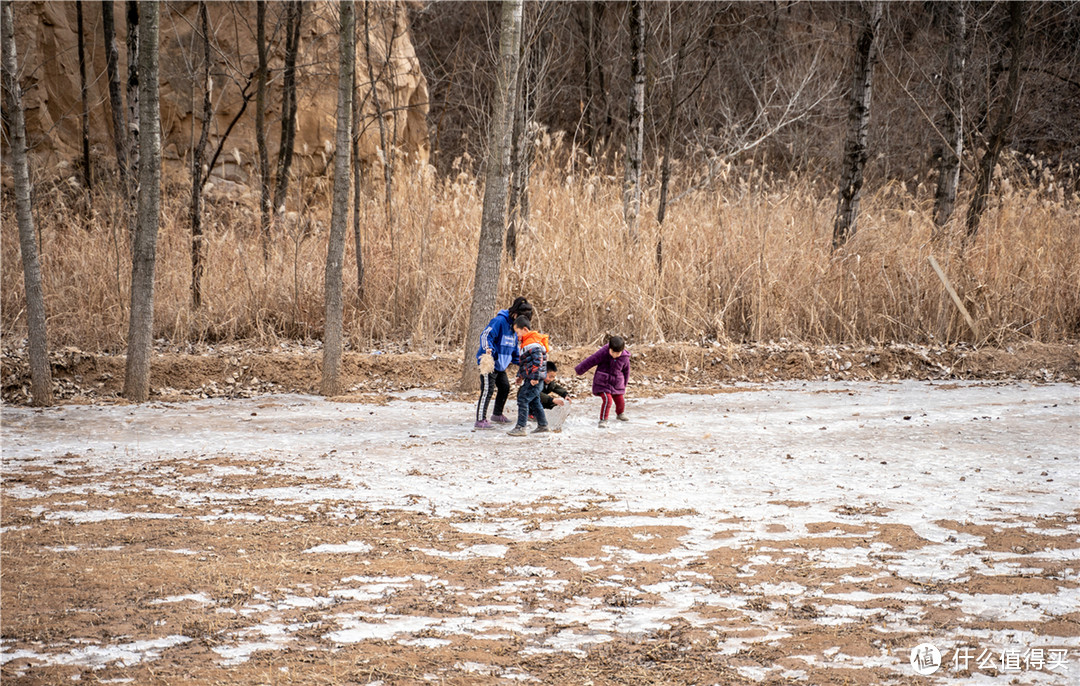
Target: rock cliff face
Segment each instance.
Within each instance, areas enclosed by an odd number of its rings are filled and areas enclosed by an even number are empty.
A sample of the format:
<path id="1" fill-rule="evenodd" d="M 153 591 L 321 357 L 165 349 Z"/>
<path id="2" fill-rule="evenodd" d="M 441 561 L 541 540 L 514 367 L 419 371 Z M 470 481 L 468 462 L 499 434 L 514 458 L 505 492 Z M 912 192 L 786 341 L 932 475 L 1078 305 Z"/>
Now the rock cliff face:
<path id="1" fill-rule="evenodd" d="M 81 154 L 81 108 L 75 2 L 14 3 L 16 38 L 33 161 L 40 174 L 72 174 Z M 381 132 L 376 111 L 376 94 L 387 138 L 394 141 L 397 155 L 420 161 L 428 160 L 427 118 L 428 89 L 412 44 L 405 9 L 398 3 L 368 3 L 366 29 L 364 4 L 358 4 L 357 97 L 363 104 L 360 148 L 363 161 L 378 164 Z M 254 2 L 208 3 L 212 38 L 211 69 L 213 114 L 207 150 L 214 151 L 235 119 L 212 174 L 215 183 L 243 192 L 252 189 L 259 174 L 255 132 L 256 9 Z M 337 3 L 308 1 L 304 6 L 297 70 L 298 109 L 294 169 L 303 173 L 326 174 L 334 143 L 337 67 Z M 164 157 L 167 168 L 184 173 L 201 129 L 202 98 L 201 79 L 203 49 L 196 2 L 169 2 L 162 5 L 160 37 L 160 90 Z M 116 167 L 100 2 L 83 2 L 92 164 L 96 173 Z M 267 92 L 267 135 L 271 169 L 275 169 L 280 133 L 284 47 L 285 3 L 267 2 L 266 22 L 270 75 Z M 124 3 L 114 3 L 122 89 L 126 74 Z M 374 74 L 377 87 L 373 94 L 368 74 Z"/>

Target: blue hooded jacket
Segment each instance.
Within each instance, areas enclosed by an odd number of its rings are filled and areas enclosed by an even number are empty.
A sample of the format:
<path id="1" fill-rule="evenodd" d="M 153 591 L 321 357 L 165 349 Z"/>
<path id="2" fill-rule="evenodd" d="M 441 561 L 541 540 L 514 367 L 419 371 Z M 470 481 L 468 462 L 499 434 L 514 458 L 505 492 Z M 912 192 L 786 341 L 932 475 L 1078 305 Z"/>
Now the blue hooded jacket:
<path id="1" fill-rule="evenodd" d="M 513 329 L 513 323 L 508 310 L 500 310 L 481 333 L 479 347 L 476 354 L 477 364 L 486 349 L 490 348 L 494 359 L 496 371 L 503 371 L 511 364 L 519 364 L 518 339 Z"/>

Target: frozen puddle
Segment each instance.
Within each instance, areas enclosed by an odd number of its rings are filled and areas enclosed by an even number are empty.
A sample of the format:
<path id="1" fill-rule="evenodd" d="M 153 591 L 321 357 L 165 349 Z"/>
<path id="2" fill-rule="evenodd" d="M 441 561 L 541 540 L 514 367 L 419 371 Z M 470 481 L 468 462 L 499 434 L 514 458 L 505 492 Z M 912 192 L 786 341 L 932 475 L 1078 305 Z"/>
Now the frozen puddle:
<path id="1" fill-rule="evenodd" d="M 536 681 L 535 661 L 559 654 L 588 659 L 596 651 L 684 634 L 696 654 L 749 681 L 842 679 L 853 670 L 867 670 L 866 683 L 903 682 L 914 673 L 907 654 L 919 641 L 937 644 L 943 660 L 933 682 L 1052 684 L 1080 683 L 1080 448 L 1080 394 L 1073 384 L 901 384 L 792 383 L 719 394 L 629 400 L 630 422 L 599 430 L 594 399 L 578 399 L 560 434 L 522 439 L 471 429 L 472 405 L 419 395 L 378 406 L 329 402 L 317 397 L 275 396 L 247 400 L 2 410 L 5 557 L 13 540 L 82 569 L 155 555 L 180 570 L 177 583 L 141 600 L 135 613 L 163 613 L 154 632 L 80 644 L 81 633 L 42 643 L 19 638 L 18 623 L 36 609 L 5 602 L 4 675 L 20 676 L 49 667 L 130 668 L 205 649 L 224 666 L 244 665 L 263 652 L 360 650 L 372 644 L 442 654 L 462 645 L 514 645 L 520 664 L 498 665 L 447 658 L 442 671 Z M 260 578 L 204 586 L 181 570 L 250 559 L 257 570 L 275 560 L 246 531 L 276 533 L 303 569 L 285 569 L 276 588 Z M 151 546 L 113 540 L 109 533 L 128 525 L 159 533 Z M 222 534 L 198 543 L 165 535 L 183 526 Z M 965 670 L 949 662 L 968 651 L 997 653 L 997 665 L 969 660 Z M 92 528 L 98 541 L 52 535 Z M 212 639 L 184 634 L 183 627 L 209 631 Z M 1027 651 L 1016 670 L 1010 651 Z M 181 612 L 208 618 L 183 624 Z"/>

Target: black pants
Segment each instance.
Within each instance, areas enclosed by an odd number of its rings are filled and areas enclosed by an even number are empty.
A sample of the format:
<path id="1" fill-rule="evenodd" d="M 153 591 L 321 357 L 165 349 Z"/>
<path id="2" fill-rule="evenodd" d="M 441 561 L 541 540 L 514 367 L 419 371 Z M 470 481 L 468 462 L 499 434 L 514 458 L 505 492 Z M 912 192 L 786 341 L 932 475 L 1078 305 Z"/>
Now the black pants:
<path id="1" fill-rule="evenodd" d="M 509 394 L 510 386 L 506 371 L 495 371 L 487 375 L 481 375 L 481 391 L 476 410 L 476 421 L 482 421 L 487 419 L 487 412 L 493 393 L 496 396 L 492 415 L 503 415 L 504 406 Z"/>

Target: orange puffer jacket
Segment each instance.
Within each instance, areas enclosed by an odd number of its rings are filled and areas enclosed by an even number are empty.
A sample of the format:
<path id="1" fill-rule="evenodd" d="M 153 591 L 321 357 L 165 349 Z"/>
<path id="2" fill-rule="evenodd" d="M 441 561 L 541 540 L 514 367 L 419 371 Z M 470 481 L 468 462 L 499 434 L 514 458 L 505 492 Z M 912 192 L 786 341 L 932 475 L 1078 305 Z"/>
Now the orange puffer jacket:
<path id="1" fill-rule="evenodd" d="M 517 378 L 522 381 L 527 380 L 533 380 L 542 381 L 546 375 L 547 355 L 550 349 L 549 336 L 531 330 L 521 338 L 521 346 L 519 352 L 520 363 Z"/>

